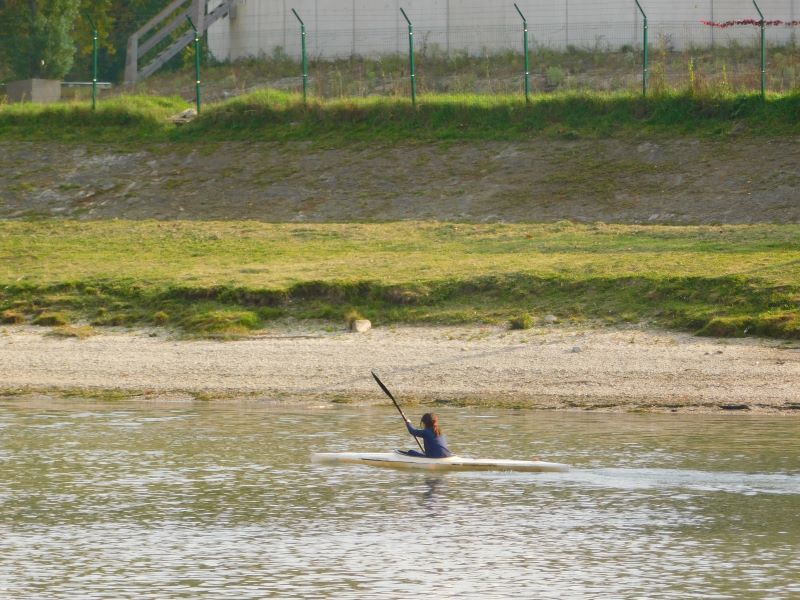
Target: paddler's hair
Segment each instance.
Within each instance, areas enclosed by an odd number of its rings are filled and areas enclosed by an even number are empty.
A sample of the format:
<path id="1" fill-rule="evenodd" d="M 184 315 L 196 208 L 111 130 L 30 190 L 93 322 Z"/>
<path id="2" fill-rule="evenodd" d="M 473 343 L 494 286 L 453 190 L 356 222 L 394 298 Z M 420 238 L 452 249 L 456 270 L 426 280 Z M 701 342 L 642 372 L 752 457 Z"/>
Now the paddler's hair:
<path id="1" fill-rule="evenodd" d="M 427 429 L 432 429 L 437 437 L 442 435 L 442 431 L 438 423 L 438 416 L 433 413 L 426 413 L 421 417 L 421 422 L 425 427 Z"/>

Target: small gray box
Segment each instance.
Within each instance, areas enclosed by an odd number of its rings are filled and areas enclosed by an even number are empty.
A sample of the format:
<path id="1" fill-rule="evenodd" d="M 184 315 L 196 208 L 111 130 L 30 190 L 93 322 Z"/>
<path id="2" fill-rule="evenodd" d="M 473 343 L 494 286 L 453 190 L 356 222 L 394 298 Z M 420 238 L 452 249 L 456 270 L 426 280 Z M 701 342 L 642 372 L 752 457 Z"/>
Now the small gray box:
<path id="1" fill-rule="evenodd" d="M 24 102 L 47 103 L 56 102 L 60 100 L 61 96 L 61 82 L 57 80 L 39 79 L 30 79 L 11 82 L 7 84 L 6 89 L 9 102 Z"/>

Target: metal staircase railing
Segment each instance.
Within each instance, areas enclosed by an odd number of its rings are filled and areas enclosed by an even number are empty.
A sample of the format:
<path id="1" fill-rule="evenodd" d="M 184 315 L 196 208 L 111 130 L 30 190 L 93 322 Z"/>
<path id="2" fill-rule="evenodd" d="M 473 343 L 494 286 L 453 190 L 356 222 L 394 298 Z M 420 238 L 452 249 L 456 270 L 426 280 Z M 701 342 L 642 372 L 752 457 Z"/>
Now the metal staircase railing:
<path id="1" fill-rule="evenodd" d="M 126 84 L 133 84 L 151 75 L 187 46 L 194 41 L 194 31 L 190 28 L 186 16 L 190 17 L 201 34 L 205 32 L 213 23 L 229 14 L 237 0 L 224 0 L 206 14 L 206 0 L 174 0 L 142 27 L 129 37 L 126 57 L 125 80 Z M 173 32 L 185 27 L 186 31 L 159 52 L 155 57 L 140 68 L 140 60 L 170 37 Z"/>

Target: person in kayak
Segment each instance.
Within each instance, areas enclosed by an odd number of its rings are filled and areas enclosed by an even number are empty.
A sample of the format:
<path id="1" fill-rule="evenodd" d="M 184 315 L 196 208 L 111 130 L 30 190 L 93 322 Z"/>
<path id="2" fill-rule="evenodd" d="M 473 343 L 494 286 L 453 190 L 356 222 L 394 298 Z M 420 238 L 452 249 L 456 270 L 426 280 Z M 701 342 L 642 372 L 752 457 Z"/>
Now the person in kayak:
<path id="1" fill-rule="evenodd" d="M 417 429 L 412 426 L 410 420 L 406 420 L 407 428 L 410 434 L 418 438 L 422 438 L 424 443 L 425 453 L 423 454 L 415 450 L 402 451 L 402 453 L 411 456 L 433 458 L 444 458 L 452 456 L 446 444 L 446 439 L 439 425 L 437 415 L 430 413 L 426 413 L 422 416 L 421 423 L 424 427 L 423 429 Z"/>

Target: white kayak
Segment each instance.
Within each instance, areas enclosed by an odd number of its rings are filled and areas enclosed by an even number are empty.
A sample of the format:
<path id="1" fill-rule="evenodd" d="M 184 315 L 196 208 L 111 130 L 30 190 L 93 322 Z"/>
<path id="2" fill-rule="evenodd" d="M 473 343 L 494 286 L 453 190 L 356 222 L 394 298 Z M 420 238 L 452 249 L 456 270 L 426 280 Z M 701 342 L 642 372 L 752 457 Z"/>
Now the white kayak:
<path id="1" fill-rule="evenodd" d="M 319 464 L 352 464 L 399 469 L 415 469 L 435 471 L 512 471 L 535 472 L 565 472 L 569 470 L 569 466 L 564 464 L 541 461 L 509 460 L 499 459 L 479 459 L 454 456 L 446 458 L 430 458 L 409 456 L 396 451 L 391 453 L 361 453 L 357 452 L 335 453 L 318 453 L 312 454 L 312 462 Z"/>

